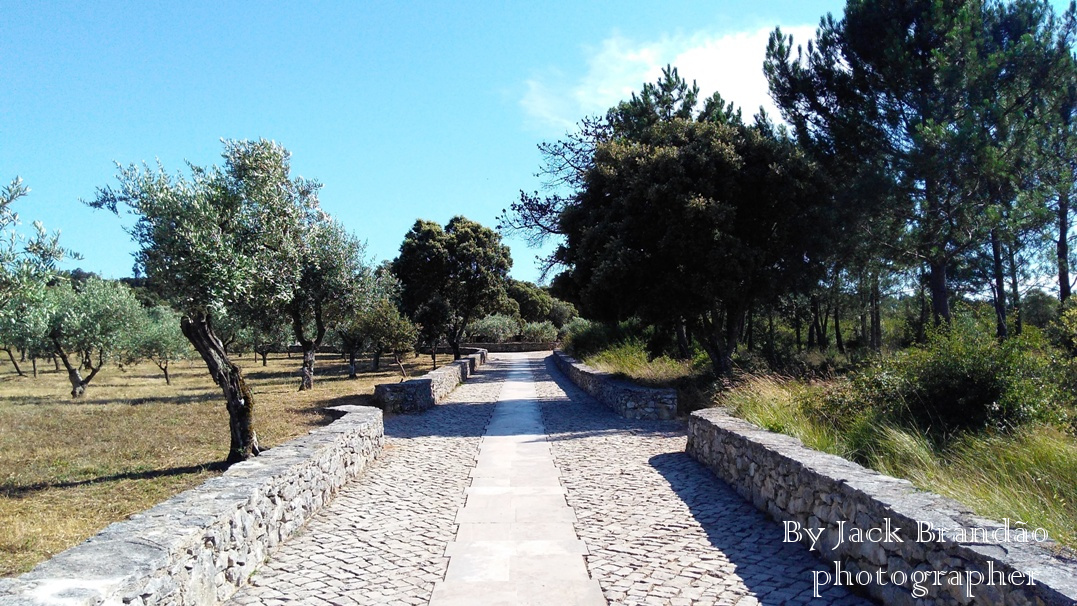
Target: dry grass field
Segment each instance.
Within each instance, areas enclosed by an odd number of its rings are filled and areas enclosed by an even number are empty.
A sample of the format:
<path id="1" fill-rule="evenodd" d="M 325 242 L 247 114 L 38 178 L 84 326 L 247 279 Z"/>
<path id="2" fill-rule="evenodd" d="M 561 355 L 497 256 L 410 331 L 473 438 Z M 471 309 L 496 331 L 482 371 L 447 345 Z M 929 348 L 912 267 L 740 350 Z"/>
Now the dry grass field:
<path id="1" fill-rule="evenodd" d="M 82 401 L 71 400 L 65 372 L 53 370 L 51 363 L 39 364 L 39 377 L 18 377 L 9 362 L 0 363 L 0 577 L 20 573 L 56 553 L 81 542 L 110 523 L 127 517 L 220 473 L 229 444 L 227 415 L 219 389 L 213 384 L 201 360 L 175 363 L 170 387 L 151 362 L 122 370 L 108 366 L 91 382 Z M 324 409 L 332 405 L 368 403 L 374 384 L 400 380 L 400 373 L 389 357 L 378 372 L 362 371 L 358 380 L 347 379 L 347 365 L 337 356 L 318 356 L 314 391 L 298 392 L 300 359 L 272 355 L 266 368 L 250 355 L 239 359 L 256 397 L 255 424 L 261 446 L 269 448 L 333 421 Z M 428 355 L 407 360 L 404 366 L 413 377 L 431 369 Z M 369 369 L 369 360 L 363 360 L 360 369 Z"/>

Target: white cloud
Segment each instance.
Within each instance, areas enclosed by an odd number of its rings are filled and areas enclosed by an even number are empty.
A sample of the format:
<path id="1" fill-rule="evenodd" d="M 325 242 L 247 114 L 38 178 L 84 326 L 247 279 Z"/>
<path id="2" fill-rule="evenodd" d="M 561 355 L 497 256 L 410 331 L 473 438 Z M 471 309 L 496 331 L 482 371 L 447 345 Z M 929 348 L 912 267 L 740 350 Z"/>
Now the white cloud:
<path id="1" fill-rule="evenodd" d="M 641 89 L 644 82 L 656 82 L 666 64 L 676 66 L 684 79 L 697 81 L 702 99 L 717 91 L 727 100 L 742 108 L 746 118 L 754 115 L 761 105 L 776 119 L 778 114 L 770 99 L 762 69 L 768 37 L 773 28 L 719 35 L 704 33 L 667 36 L 651 41 L 634 41 L 615 33 L 603 41 L 598 47 L 586 49 L 586 72 L 577 79 L 570 79 L 558 70 L 550 70 L 525 81 L 526 90 L 520 101 L 532 127 L 547 134 L 562 134 L 585 116 L 600 114 Z M 783 33 L 792 34 L 797 44 L 803 44 L 814 37 L 815 26 L 782 26 Z"/>

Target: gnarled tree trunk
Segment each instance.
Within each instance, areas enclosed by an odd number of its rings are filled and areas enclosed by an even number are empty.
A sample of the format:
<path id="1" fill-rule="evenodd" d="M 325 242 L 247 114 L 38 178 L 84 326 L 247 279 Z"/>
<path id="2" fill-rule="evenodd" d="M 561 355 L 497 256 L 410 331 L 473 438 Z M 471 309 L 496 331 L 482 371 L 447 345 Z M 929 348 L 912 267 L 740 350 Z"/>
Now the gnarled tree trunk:
<path id="1" fill-rule="evenodd" d="M 213 333 L 210 318 L 207 314 L 199 314 L 193 317 L 186 316 L 181 319 L 181 330 L 204 360 L 211 376 L 222 390 L 229 415 L 230 435 L 231 440 L 227 462 L 232 463 L 244 460 L 261 453 L 253 426 L 254 398 L 242 375 L 241 369 L 229 360 L 221 340 Z"/>
<path id="2" fill-rule="evenodd" d="M 72 364 L 70 357 L 66 351 L 65 351 L 56 337 L 51 337 L 57 354 L 60 358 L 68 374 L 69 381 L 72 385 L 71 396 L 76 399 L 80 398 L 84 395 L 86 388 L 89 383 L 96 375 L 103 364 L 99 363 L 97 367 L 92 367 L 92 359 L 88 354 L 77 364 Z M 89 365 L 90 370 L 90 374 L 83 378 L 80 370 L 83 364 Z"/>

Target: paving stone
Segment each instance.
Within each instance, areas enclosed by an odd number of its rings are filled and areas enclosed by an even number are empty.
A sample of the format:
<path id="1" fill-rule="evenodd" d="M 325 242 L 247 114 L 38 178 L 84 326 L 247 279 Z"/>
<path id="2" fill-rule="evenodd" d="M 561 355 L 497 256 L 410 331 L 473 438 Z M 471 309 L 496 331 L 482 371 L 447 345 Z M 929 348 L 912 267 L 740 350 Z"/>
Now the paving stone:
<path id="1" fill-rule="evenodd" d="M 683 452 L 686 443 L 684 422 L 631 420 L 619 417 L 564 378 L 549 360 L 535 359 L 531 362 L 550 444 L 566 493 L 566 499 L 578 518 L 575 528 L 591 554 L 586 558 L 592 578 L 598 581 L 609 604 L 640 605 L 786 604 L 803 598 L 812 604 L 871 604 L 837 587 L 826 588 L 814 599 L 811 570 L 826 568 L 798 544 L 783 542 L 783 529 Z"/>
<path id="2" fill-rule="evenodd" d="M 279 548 L 230 603 L 238 605 L 331 604 L 338 606 L 380 604 L 495 605 L 583 604 L 696 606 L 700 605 L 801 604 L 860 605 L 869 603 L 838 588 L 825 588 L 820 599 L 812 596 L 811 570 L 826 569 L 800 545 L 782 543 L 782 529 L 684 453 L 685 427 L 682 422 L 627 420 L 617 416 L 567 381 L 539 354 L 496 355 L 442 404 L 421 415 L 392 417 L 386 420 L 387 451 L 298 534 Z M 523 367 L 530 371 L 539 405 L 534 411 L 494 409 L 509 371 Z M 467 583 L 445 583 L 446 575 L 473 580 Z M 542 456 L 551 456 L 553 464 L 539 462 Z M 590 580 L 568 580 L 569 574 Z"/>
<path id="3" fill-rule="evenodd" d="M 441 403 L 423 414 L 394 416 L 385 420 L 387 449 L 363 476 L 351 483 L 297 535 L 281 546 L 271 559 L 256 572 L 249 585 L 235 595 L 231 604 L 262 605 L 293 603 L 332 603 L 352 605 L 427 604 L 435 581 L 443 579 L 449 559 L 444 553 L 446 545 L 453 540 L 456 532 L 455 515 L 465 501 L 470 469 L 474 466 L 481 438 L 488 424 L 509 364 L 493 360 Z M 304 595 L 312 579 L 334 579 L 339 585 L 324 580 L 314 595 Z"/>

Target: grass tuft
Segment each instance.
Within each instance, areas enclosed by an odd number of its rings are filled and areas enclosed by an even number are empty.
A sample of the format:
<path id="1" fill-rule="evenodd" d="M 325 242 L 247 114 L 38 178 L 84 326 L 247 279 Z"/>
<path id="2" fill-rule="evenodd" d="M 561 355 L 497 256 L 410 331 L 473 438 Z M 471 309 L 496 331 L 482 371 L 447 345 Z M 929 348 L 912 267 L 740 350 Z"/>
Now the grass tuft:
<path id="1" fill-rule="evenodd" d="M 583 363 L 599 370 L 619 375 L 644 385 L 653 386 L 667 386 L 678 381 L 694 377 L 700 373 L 694 362 L 677 360 L 665 356 L 649 359 L 646 348 L 642 341 L 631 339 L 584 358 Z"/>

